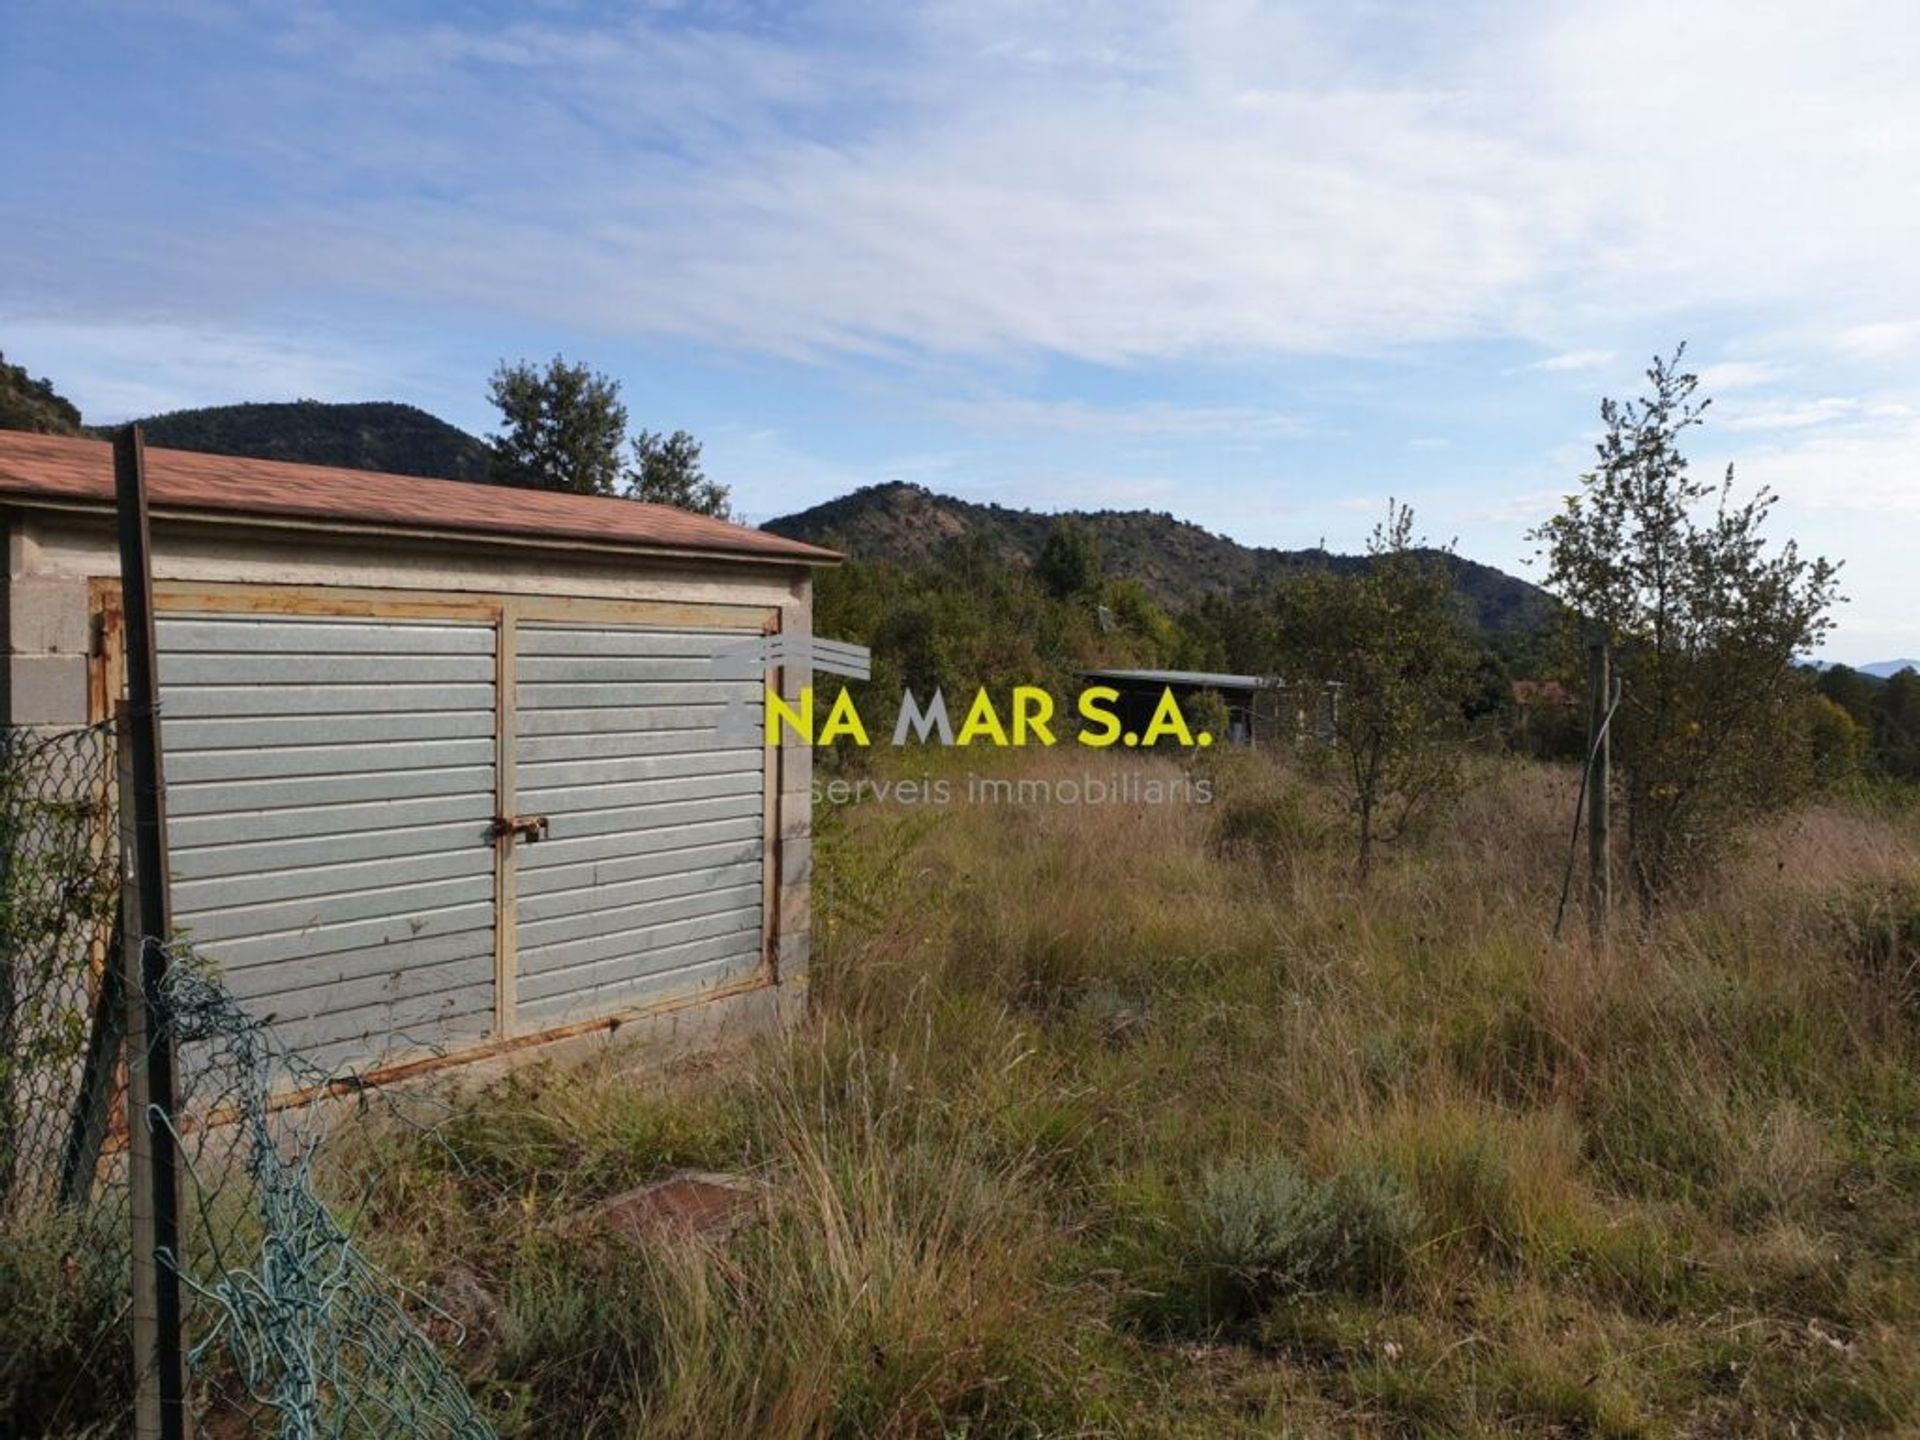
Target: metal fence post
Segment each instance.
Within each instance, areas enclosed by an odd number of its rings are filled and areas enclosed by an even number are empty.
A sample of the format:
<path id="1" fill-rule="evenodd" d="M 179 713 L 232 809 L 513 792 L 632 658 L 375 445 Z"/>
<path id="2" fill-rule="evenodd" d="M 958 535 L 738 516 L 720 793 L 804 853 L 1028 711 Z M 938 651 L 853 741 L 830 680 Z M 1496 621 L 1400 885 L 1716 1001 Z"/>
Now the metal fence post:
<path id="1" fill-rule="evenodd" d="M 128 826 L 129 924 L 123 948 L 128 965 L 129 1017 L 129 1137 L 136 1166 L 144 1155 L 146 1176 L 132 1175 L 135 1299 L 136 1433 L 142 1439 L 183 1440 L 188 1432 L 181 1281 L 179 1156 L 175 1133 L 177 1082 L 173 1038 L 161 1005 L 168 961 L 165 945 L 171 934 L 166 853 L 164 780 L 159 731 L 148 512 L 142 433 L 137 425 L 119 431 L 114 445 L 128 698 L 121 710 L 122 812 Z"/>
<path id="2" fill-rule="evenodd" d="M 1588 777 L 1589 929 L 1596 942 L 1606 939 L 1612 901 L 1610 786 L 1611 782 L 1610 750 L 1611 670 L 1608 634 L 1603 626 L 1595 625 L 1587 634 L 1589 697 L 1589 732 L 1590 772 Z"/>

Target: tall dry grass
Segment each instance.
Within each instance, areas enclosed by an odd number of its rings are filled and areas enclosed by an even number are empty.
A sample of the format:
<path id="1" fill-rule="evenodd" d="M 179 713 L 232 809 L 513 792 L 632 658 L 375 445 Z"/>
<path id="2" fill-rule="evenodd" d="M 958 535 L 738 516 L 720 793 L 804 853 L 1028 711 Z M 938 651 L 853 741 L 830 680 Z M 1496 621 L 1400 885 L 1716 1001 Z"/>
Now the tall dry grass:
<path id="1" fill-rule="evenodd" d="M 1488 761 L 1453 813 L 1354 887 L 1342 815 L 1321 790 L 1252 756 L 1207 759 L 1212 805 L 864 807 L 821 823 L 812 1020 L 734 1066 L 663 1076 L 603 1071 L 523 1074 L 427 1136 L 363 1135 L 350 1162 L 373 1179 L 363 1230 L 432 1293 L 465 1297 L 470 1372 L 511 1433 L 686 1436 L 1641 1434 L 1794 1435 L 1913 1431 L 1920 1412 L 1920 818 L 1894 805 L 1830 804 L 1770 824 L 1711 885 L 1599 949 L 1550 937 L 1573 789 L 1562 771 Z M 756 1220 L 725 1239 L 619 1240 L 585 1218 L 604 1196 L 685 1165 L 743 1171 L 764 1182 Z M 1143 758 L 1030 755 L 1000 762 L 1033 779 L 1172 768 Z"/>

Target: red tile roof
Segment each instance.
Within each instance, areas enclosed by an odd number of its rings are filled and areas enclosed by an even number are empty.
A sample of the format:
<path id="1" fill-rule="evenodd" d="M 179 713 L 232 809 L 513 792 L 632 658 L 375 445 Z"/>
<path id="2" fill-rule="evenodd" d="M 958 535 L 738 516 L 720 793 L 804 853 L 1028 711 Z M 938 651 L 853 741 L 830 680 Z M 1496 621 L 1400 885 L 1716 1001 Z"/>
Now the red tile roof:
<path id="1" fill-rule="evenodd" d="M 528 490 L 332 467 L 148 448 L 146 454 L 150 506 L 160 515 L 252 516 L 381 526 L 395 529 L 581 541 L 651 550 L 695 551 L 801 564 L 835 564 L 842 558 L 834 551 L 670 507 L 614 498 Z M 10 498 L 113 504 L 115 493 L 112 448 L 107 441 L 0 431 L 0 502 Z"/>

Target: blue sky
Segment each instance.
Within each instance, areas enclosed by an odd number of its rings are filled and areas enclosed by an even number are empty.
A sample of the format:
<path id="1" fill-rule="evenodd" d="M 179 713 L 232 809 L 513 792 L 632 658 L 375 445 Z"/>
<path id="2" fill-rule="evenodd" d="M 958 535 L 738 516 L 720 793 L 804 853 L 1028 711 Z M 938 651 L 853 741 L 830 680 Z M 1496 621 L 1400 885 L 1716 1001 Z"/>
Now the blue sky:
<path id="1" fill-rule="evenodd" d="M 1920 93 L 1920 22 L 1905 3 L 1326 4 L 1059 4 L 959 0 L 928 6 L 329 3 L 0 1 L 0 349 L 61 385 L 94 420 L 246 398 L 405 399 L 484 432 L 486 376 L 499 359 L 567 353 L 620 378 L 636 424 L 693 430 L 748 517 L 760 519 L 892 477 L 1002 504 L 1163 508 L 1250 543 L 1357 548 L 1391 494 L 1413 502 L 1425 532 L 1523 574 L 1524 533 L 1570 490 L 1591 452 L 1600 395 L 1631 393 L 1648 357 L 1684 338 L 1717 400 L 1695 462 L 1780 491 L 1775 531 L 1846 562 L 1847 605 L 1829 655 L 1857 662 L 1920 654 Z"/>

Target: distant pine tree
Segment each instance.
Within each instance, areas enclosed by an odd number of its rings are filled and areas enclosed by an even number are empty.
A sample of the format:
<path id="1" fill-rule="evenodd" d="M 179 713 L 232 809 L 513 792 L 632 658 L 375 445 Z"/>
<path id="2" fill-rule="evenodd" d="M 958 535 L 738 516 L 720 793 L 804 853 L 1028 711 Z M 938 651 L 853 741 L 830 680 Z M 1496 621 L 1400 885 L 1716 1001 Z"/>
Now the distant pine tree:
<path id="1" fill-rule="evenodd" d="M 682 429 L 669 436 L 643 430 L 632 441 L 633 464 L 628 473 L 626 497 L 650 503 L 663 504 L 724 520 L 731 518 L 729 489 L 706 475 L 701 465 L 701 447 L 697 439 Z"/>
<path id="2" fill-rule="evenodd" d="M 503 428 L 493 439 L 492 478 L 498 483 L 533 489 L 611 496 L 621 475 L 620 448 L 626 432 L 628 412 L 619 398 L 619 381 L 557 356 L 542 369 L 528 362 L 499 366 L 490 382 L 489 398 L 502 414 Z"/>

